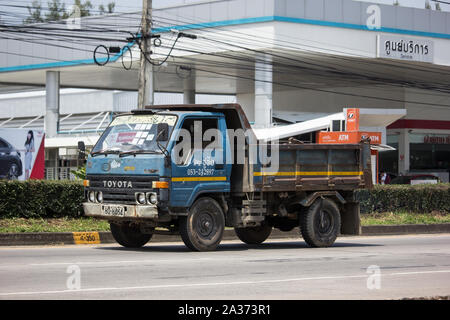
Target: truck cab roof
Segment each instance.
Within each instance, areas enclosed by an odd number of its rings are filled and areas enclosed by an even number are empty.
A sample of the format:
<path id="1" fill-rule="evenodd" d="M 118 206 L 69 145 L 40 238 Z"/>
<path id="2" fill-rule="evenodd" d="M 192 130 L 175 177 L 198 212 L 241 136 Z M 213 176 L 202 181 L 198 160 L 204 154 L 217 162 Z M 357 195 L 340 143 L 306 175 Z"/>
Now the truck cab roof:
<path id="1" fill-rule="evenodd" d="M 191 114 L 206 115 L 205 113 L 210 113 L 211 115 L 219 113 L 224 115 L 226 120 L 227 126 L 230 129 L 237 129 L 252 130 L 251 126 L 242 108 L 239 104 L 182 104 L 178 105 L 153 105 L 147 106 L 142 110 L 138 112 L 153 111 L 161 112 L 161 110 L 166 110 L 170 112 L 178 112 L 183 115 L 187 113 Z"/>

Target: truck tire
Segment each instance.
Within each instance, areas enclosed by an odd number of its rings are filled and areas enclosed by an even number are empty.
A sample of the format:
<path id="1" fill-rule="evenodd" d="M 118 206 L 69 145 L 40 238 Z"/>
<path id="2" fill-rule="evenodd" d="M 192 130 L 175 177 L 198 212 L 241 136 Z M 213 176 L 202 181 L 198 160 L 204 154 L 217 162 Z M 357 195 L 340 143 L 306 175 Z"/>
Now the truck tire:
<path id="1" fill-rule="evenodd" d="M 235 232 L 238 238 L 243 242 L 247 244 L 254 244 L 252 245 L 264 243 L 263 242 L 270 236 L 272 230 L 272 226 L 267 224 L 261 224 L 263 225 L 257 227 L 235 228 Z"/>
<path id="2" fill-rule="evenodd" d="M 121 245 L 128 248 L 139 248 L 145 245 L 151 238 L 153 234 L 144 234 L 136 227 L 131 226 L 128 224 L 120 224 L 110 223 L 111 232 L 115 240 Z"/>
<path id="3" fill-rule="evenodd" d="M 225 226 L 225 221 L 223 211 L 221 207 L 216 200 L 208 197 L 204 197 L 196 201 L 191 207 L 187 216 L 180 217 L 179 230 L 183 241 L 187 247 L 194 251 L 212 251 L 216 249 L 222 239 Z"/>
<path id="4" fill-rule="evenodd" d="M 306 243 L 312 247 L 329 247 L 334 243 L 340 230 L 341 221 L 339 209 L 333 201 L 329 199 L 321 199 L 319 198 L 309 207 L 307 211 L 300 215 L 300 228 L 302 236 Z"/>

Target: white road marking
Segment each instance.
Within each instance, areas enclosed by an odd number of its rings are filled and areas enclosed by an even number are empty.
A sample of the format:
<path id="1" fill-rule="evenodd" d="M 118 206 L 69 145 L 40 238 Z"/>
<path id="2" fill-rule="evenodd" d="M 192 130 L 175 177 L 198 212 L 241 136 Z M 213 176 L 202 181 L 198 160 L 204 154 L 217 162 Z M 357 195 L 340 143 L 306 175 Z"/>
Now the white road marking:
<path id="1" fill-rule="evenodd" d="M 24 292 L 18 292 L 0 293 L 0 296 L 27 295 L 48 294 L 77 293 L 99 291 L 109 291 L 132 290 L 140 290 L 159 289 L 170 288 L 191 287 L 214 286 L 243 285 L 270 283 L 276 283 L 300 281 L 323 280 L 338 280 L 354 278 L 368 278 L 367 274 L 362 275 L 351 275 L 333 276 L 313 277 L 282 279 L 263 280 L 253 281 L 220 282 L 212 283 L 202 283 L 163 285 L 142 286 L 130 287 L 125 287 L 117 288 L 119 287 L 101 288 L 93 288 L 74 290 L 62 290 L 46 291 Z M 432 270 L 428 271 L 406 272 L 397 273 L 383 274 L 381 276 L 397 276 L 408 275 L 427 274 L 450 273 L 450 270 Z"/>
<path id="2" fill-rule="evenodd" d="M 69 265 L 95 265 L 112 264 L 135 263 L 147 263 L 170 262 L 193 262 L 198 261 L 213 260 L 213 258 L 200 258 L 182 259 L 178 259 L 170 259 L 148 260 L 136 260 L 114 261 L 99 261 L 67 262 L 44 263 L 30 264 L 27 265 L 31 266 L 48 266 Z"/>

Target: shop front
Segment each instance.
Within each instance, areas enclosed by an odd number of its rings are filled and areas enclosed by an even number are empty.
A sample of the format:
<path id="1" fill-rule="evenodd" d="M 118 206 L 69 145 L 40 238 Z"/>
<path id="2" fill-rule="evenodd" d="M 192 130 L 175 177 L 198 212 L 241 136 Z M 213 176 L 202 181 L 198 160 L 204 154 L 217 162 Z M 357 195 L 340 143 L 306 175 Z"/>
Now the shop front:
<path id="1" fill-rule="evenodd" d="M 444 182 L 449 182 L 450 164 L 450 121 L 428 121 L 400 120 L 388 127 L 387 134 L 387 144 L 397 150 L 385 152 L 380 155 L 380 169 L 392 175 L 416 175 L 423 174 L 434 175 L 438 177 Z"/>

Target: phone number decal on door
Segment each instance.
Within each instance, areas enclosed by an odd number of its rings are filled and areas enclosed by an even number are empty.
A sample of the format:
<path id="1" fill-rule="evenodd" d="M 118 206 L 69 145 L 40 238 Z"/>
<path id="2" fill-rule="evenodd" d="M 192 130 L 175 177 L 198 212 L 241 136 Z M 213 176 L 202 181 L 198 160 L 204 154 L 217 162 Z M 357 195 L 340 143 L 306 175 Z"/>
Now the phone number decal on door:
<path id="1" fill-rule="evenodd" d="M 214 169 L 198 168 L 200 169 L 187 169 L 187 175 L 190 176 L 210 176 L 214 175 Z"/>

